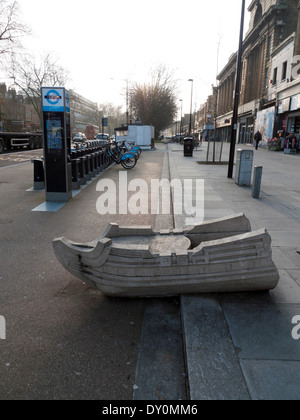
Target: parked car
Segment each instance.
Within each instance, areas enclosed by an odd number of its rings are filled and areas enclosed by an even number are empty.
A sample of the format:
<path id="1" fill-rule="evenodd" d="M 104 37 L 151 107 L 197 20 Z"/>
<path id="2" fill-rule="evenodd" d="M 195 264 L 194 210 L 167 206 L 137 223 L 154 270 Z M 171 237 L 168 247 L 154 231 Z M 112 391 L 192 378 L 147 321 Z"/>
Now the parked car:
<path id="1" fill-rule="evenodd" d="M 99 133 L 96 138 L 96 140 L 104 140 L 108 141 L 109 140 L 109 136 L 108 134 L 100 133 Z"/>
<path id="2" fill-rule="evenodd" d="M 87 141 L 86 135 L 85 137 L 85 134 L 81 133 L 78 133 L 74 136 L 73 141 L 75 143 L 77 142 L 82 143 Z"/>
<path id="3" fill-rule="evenodd" d="M 185 136 L 181 134 L 176 134 L 176 135 L 172 137 L 172 143 L 178 143 L 183 144 L 184 138 Z"/>
<path id="4" fill-rule="evenodd" d="M 109 136 L 108 134 L 100 133 L 99 133 L 96 138 L 96 141 L 100 141 L 101 145 L 106 145 L 109 141 Z"/>

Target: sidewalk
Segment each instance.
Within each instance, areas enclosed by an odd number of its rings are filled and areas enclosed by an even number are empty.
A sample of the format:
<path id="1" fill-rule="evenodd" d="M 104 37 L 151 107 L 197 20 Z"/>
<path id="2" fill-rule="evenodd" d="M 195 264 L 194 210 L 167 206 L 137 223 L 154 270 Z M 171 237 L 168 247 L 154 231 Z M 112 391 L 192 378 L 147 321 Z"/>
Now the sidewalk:
<path id="1" fill-rule="evenodd" d="M 228 165 L 200 165 L 196 162 L 205 161 L 207 144 L 204 143 L 194 154 L 194 158 L 183 158 L 182 146 L 175 144 L 168 144 L 171 179 L 201 178 L 205 180 L 205 220 L 242 212 L 250 219 L 252 229 L 267 228 L 272 238 L 273 258 L 280 273 L 280 282 L 277 288 L 269 293 L 257 293 L 202 296 L 182 296 L 181 301 L 181 308 L 184 330 L 186 355 L 191 399 L 300 399 L 300 342 L 292 339 L 293 317 L 300 314 L 300 188 L 299 161 L 298 157 L 260 150 L 255 153 L 254 165 L 260 165 L 264 167 L 261 197 L 258 201 L 251 198 L 251 188 L 237 186 L 234 181 L 227 178 Z M 229 146 L 225 144 L 223 156 L 229 156 Z M 184 224 L 184 219 L 177 220 L 177 226 Z"/>

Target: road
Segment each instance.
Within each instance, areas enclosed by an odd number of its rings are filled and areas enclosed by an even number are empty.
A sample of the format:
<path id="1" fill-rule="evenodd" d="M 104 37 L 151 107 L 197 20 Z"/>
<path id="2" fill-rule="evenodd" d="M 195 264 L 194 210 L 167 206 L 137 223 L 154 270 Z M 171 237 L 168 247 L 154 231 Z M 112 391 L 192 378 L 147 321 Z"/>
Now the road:
<path id="1" fill-rule="evenodd" d="M 31 161 L 33 159 L 39 158 L 43 156 L 43 152 L 42 148 L 37 150 L 27 151 L 23 151 L 17 150 L 12 152 L 8 152 L 0 155 L 0 168 L 3 167 Z"/>

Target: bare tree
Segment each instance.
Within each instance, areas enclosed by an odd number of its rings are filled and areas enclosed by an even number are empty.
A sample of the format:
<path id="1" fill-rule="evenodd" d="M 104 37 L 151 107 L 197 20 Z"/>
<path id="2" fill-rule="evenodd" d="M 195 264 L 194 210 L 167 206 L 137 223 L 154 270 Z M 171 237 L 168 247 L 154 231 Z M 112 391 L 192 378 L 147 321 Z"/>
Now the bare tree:
<path id="1" fill-rule="evenodd" d="M 0 55 L 6 53 L 11 52 L 13 48 L 19 46 L 20 38 L 26 34 L 30 34 L 30 29 L 26 25 L 21 22 L 19 15 L 19 6 L 17 0 L 0 0 Z"/>
<path id="2" fill-rule="evenodd" d="M 130 96 L 131 108 L 136 118 L 138 117 L 142 123 L 153 125 L 155 128 L 155 137 L 158 138 L 160 132 L 171 125 L 177 113 L 176 96 L 176 82 L 173 78 L 172 75 L 165 66 L 161 65 L 152 72 L 152 81 L 148 84 L 134 84 L 130 90 Z"/>
<path id="3" fill-rule="evenodd" d="M 42 121 L 41 102 L 41 87 L 46 86 L 65 86 L 69 80 L 69 74 L 58 64 L 56 59 L 50 54 L 45 55 L 38 59 L 32 56 L 12 54 L 10 61 L 6 66 L 6 72 L 8 76 L 12 81 L 13 86 L 23 93 L 28 102 L 32 104 L 40 118 L 40 122 Z"/>

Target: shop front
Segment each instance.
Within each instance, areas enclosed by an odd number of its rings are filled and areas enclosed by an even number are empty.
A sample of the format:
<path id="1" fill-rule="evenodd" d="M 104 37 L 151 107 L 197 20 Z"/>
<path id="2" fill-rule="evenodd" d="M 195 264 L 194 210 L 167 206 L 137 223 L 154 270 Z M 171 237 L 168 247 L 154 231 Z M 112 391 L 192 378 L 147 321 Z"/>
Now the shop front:
<path id="1" fill-rule="evenodd" d="M 300 94 L 296 95 L 294 95 L 290 100 L 290 111 L 288 115 L 288 119 L 287 128 L 288 133 L 292 133 L 297 135 L 299 138 L 300 132 Z"/>
<path id="2" fill-rule="evenodd" d="M 217 137 L 224 142 L 230 143 L 231 141 L 231 136 L 232 116 L 232 112 L 230 115 L 219 117 L 217 120 Z"/>
<path id="3" fill-rule="evenodd" d="M 214 125 L 212 124 L 205 124 L 203 128 L 203 130 L 200 137 L 202 140 L 203 141 L 207 141 L 211 139 L 214 135 Z"/>
<path id="4" fill-rule="evenodd" d="M 274 131 L 274 137 L 272 145 L 269 150 L 284 150 L 285 139 L 287 135 L 288 123 L 288 117 L 290 109 L 290 98 L 291 97 L 279 100 L 278 105 L 277 114 L 275 118 Z"/>
<path id="5" fill-rule="evenodd" d="M 248 114 L 243 116 L 239 118 L 239 124 L 238 143 L 241 144 L 251 144 L 253 143 L 254 133 L 254 117 L 252 114 Z"/>
<path id="6" fill-rule="evenodd" d="M 298 94 L 293 96 L 285 98 L 279 99 L 278 104 L 277 113 L 275 117 L 274 130 L 274 138 L 268 140 L 268 149 L 278 151 L 283 150 L 287 151 L 291 149 L 294 150 L 299 149 L 300 129 L 300 94 Z"/>

